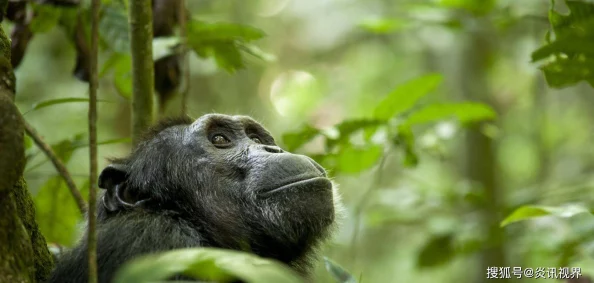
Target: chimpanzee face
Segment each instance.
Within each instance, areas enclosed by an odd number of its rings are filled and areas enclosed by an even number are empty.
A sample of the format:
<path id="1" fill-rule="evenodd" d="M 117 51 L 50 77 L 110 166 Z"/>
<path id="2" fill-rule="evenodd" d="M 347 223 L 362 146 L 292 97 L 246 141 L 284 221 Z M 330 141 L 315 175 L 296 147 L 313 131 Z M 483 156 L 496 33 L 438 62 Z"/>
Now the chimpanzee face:
<path id="1" fill-rule="evenodd" d="M 103 199 L 104 206 L 99 210 L 99 221 L 108 220 L 110 216 L 132 210 L 145 210 L 149 212 L 172 213 L 196 225 L 197 229 L 213 234 L 212 245 L 223 245 L 257 250 L 266 245 L 277 245 L 281 247 L 297 245 L 311 246 L 325 236 L 334 220 L 335 197 L 332 184 L 323 168 L 309 157 L 290 153 L 278 147 L 270 133 L 250 117 L 208 114 L 195 121 L 182 120 L 163 124 L 153 129 L 135 148 L 129 157 L 116 160 L 101 173 L 99 187 L 106 189 Z"/>

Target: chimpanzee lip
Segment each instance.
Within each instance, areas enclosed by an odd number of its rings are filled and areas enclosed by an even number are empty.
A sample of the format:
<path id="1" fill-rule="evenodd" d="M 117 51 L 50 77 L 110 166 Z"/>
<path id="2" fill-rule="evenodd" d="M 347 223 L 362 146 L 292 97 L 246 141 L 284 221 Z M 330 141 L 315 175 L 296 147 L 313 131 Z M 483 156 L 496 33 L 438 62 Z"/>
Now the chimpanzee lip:
<path id="1" fill-rule="evenodd" d="M 317 176 L 306 176 L 308 177 L 292 178 L 283 184 L 275 188 L 269 189 L 264 191 L 263 193 L 267 195 L 276 193 L 295 186 L 308 184 L 309 183 L 322 182 L 326 182 L 328 183 L 328 187 L 331 187 L 331 183 L 329 179 L 325 177 Z"/>

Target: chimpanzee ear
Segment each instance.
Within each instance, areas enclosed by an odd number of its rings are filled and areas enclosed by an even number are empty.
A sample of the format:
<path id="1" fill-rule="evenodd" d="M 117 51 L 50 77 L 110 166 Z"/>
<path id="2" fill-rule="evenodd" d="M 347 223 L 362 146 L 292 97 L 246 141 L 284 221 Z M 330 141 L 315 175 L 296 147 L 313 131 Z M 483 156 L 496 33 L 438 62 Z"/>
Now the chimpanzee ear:
<path id="1" fill-rule="evenodd" d="M 106 167 L 101 173 L 98 179 L 98 186 L 106 191 L 102 198 L 103 205 L 107 210 L 112 212 L 128 208 L 134 207 L 145 201 L 140 198 L 137 193 L 134 193 L 127 183 L 127 179 L 129 174 L 127 165 L 111 164 Z"/>
<path id="2" fill-rule="evenodd" d="M 113 188 L 113 187 L 126 181 L 128 173 L 128 169 L 126 165 L 118 164 L 109 164 L 100 174 L 98 180 L 98 187 L 104 189 L 109 190 Z"/>

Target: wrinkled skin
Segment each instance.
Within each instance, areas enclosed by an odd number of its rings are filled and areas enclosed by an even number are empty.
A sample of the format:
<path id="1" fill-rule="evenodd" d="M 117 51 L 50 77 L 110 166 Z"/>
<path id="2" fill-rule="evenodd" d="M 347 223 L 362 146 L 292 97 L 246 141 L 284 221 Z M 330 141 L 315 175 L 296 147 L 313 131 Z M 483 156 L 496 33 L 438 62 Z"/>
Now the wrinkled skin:
<path id="1" fill-rule="evenodd" d="M 314 249 L 328 236 L 335 219 L 335 199 L 333 187 L 323 168 L 308 157 L 287 152 L 277 146 L 268 131 L 249 117 L 208 114 L 195 121 L 184 118 L 165 121 L 151 128 L 129 157 L 115 160 L 100 173 L 99 185 L 104 191 L 98 206 L 98 256 L 99 282 L 110 282 L 119 265 L 139 255 L 185 247 L 215 247 L 247 251 L 284 262 L 305 276 L 310 273 Z M 61 257 L 49 282 L 87 282 L 86 236 L 77 246 Z"/>

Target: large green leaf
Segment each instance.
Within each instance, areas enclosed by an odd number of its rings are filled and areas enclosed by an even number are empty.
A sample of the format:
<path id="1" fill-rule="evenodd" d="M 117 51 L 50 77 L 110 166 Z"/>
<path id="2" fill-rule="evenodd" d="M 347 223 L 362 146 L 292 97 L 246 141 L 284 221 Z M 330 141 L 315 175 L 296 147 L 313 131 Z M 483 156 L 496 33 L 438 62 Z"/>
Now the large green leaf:
<path id="1" fill-rule="evenodd" d="M 546 216 L 554 216 L 558 217 L 567 218 L 583 213 L 591 213 L 587 208 L 581 205 L 575 204 L 571 204 L 565 206 L 557 207 L 545 206 L 541 206 L 531 205 L 523 206 L 517 209 L 501 222 L 502 227 L 507 225 L 511 223 L 534 218 Z"/>
<path id="2" fill-rule="evenodd" d="M 490 106 L 481 103 L 467 102 L 461 102 L 463 103 L 432 104 L 422 108 L 408 116 L 404 123 L 407 125 L 414 125 L 437 121 L 450 118 L 457 118 L 461 123 L 478 122 L 476 121 L 488 120 L 496 118 L 496 113 Z"/>
<path id="3" fill-rule="evenodd" d="M 326 270 L 330 272 L 334 279 L 339 283 L 356 283 L 357 281 L 354 277 L 341 266 L 326 257 L 324 257 L 324 261 Z"/>
<path id="4" fill-rule="evenodd" d="M 343 173 L 358 173 L 365 170 L 370 168 L 377 163 L 383 153 L 383 147 L 378 145 L 371 145 L 363 147 L 356 147 L 348 145 L 344 145 L 341 149 L 336 158 L 337 158 L 337 170 Z"/>
<path id="5" fill-rule="evenodd" d="M 532 60 L 537 61 L 550 58 L 541 68 L 545 75 L 547 82 L 551 87 L 560 88 L 576 84 L 581 81 L 585 81 L 594 87 L 594 49 L 590 47 L 594 45 L 594 3 L 582 1 L 574 1 L 567 0 L 566 3 L 570 13 L 567 15 L 562 15 L 551 9 L 549 12 L 549 21 L 550 21 L 555 40 L 550 42 L 534 51 L 532 55 Z M 550 34 L 547 34 L 547 39 L 550 39 Z"/>
<path id="6" fill-rule="evenodd" d="M 374 118 L 381 120 L 386 120 L 391 118 L 408 110 L 416 104 L 418 100 L 426 95 L 437 87 L 442 80 L 441 74 L 430 74 L 409 81 L 397 87 L 381 102 L 378 105 L 374 111 Z"/>
<path id="7" fill-rule="evenodd" d="M 183 274 L 197 279 L 221 282 L 228 282 L 234 279 L 238 279 L 248 282 L 264 282 L 293 283 L 302 282 L 297 274 L 281 263 L 271 260 L 261 258 L 252 254 L 236 251 L 211 248 L 193 248 L 165 252 L 141 257 L 125 264 L 116 274 L 114 283 L 123 283 L 134 282 L 138 283 L 149 282 L 155 282 L 166 279 L 177 274 Z"/>
<path id="8" fill-rule="evenodd" d="M 252 47 L 251 49 L 245 44 L 261 38 L 265 35 L 261 30 L 249 26 L 227 23 L 207 23 L 195 20 L 193 20 L 188 23 L 187 43 L 192 50 L 200 57 L 213 57 L 219 67 L 229 72 L 233 72 L 244 67 L 244 60 L 241 51 L 246 51 L 250 54 L 254 54 Z"/>
<path id="9" fill-rule="evenodd" d="M 48 242 L 56 243 L 67 246 L 71 245 L 76 241 L 79 231 L 77 227 L 77 223 L 83 220 L 82 216 L 75 201 L 61 176 L 53 176 L 42 186 L 34 197 L 34 201 L 36 209 L 36 220 L 42 233 Z M 86 186 L 81 187 L 81 193 L 85 198 L 88 194 L 88 181 Z"/>
<path id="10" fill-rule="evenodd" d="M 113 82 L 116 89 L 119 94 L 124 97 L 130 99 L 132 95 L 132 80 L 131 57 L 129 54 L 119 53 L 113 53 L 104 63 L 102 67 L 99 75 L 102 77 L 109 73 L 113 73 Z"/>

